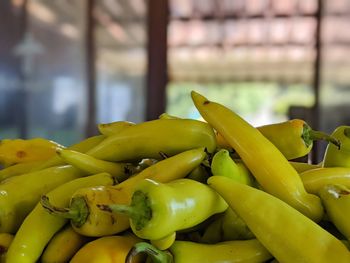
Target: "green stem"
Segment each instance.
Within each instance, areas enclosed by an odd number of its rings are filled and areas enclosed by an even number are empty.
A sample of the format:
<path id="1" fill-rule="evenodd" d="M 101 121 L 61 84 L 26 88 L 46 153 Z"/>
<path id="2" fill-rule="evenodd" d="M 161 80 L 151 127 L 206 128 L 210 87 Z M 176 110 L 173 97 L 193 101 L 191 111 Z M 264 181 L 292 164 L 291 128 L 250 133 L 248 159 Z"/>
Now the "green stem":
<path id="1" fill-rule="evenodd" d="M 147 255 L 151 257 L 153 263 L 172 263 L 174 262 L 173 257 L 169 252 L 160 250 L 156 248 L 152 245 L 148 243 L 144 242 L 140 242 L 140 243 L 135 244 L 131 250 L 129 252 L 126 258 L 126 259 L 125 263 L 131 263 L 133 262 L 133 258 L 140 253 L 146 253 Z"/>
<path id="2" fill-rule="evenodd" d="M 51 204 L 48 197 L 44 195 L 41 198 L 40 202 L 44 209 L 48 211 L 49 213 L 62 218 L 69 219 L 70 219 L 73 224 L 78 227 L 82 226 L 86 221 L 89 215 L 89 211 L 85 200 L 83 197 L 76 197 L 72 198 L 71 203 L 69 208 L 63 208 L 55 206 Z"/>
<path id="3" fill-rule="evenodd" d="M 315 140 L 324 140 L 337 146 L 339 150 L 341 145 L 340 141 L 329 135 L 328 134 L 321 131 L 312 130 L 311 127 L 305 124 L 303 128 L 303 131 L 301 136 L 305 143 L 308 148 Z"/>
<path id="4" fill-rule="evenodd" d="M 97 204 L 97 207 L 102 210 L 114 213 L 118 213 L 127 215 L 131 219 L 134 226 L 135 226 L 136 230 L 140 230 L 145 227 L 152 217 L 152 211 L 150 203 L 147 194 L 140 191 L 136 191 L 133 195 L 131 205 L 113 204 Z"/>

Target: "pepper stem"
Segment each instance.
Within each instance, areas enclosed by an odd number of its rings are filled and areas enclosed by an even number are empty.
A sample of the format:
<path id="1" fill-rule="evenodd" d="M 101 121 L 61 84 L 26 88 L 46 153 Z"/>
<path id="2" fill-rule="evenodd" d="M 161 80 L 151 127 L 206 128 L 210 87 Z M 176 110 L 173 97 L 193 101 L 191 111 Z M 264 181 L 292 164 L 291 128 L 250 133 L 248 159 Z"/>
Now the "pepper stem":
<path id="1" fill-rule="evenodd" d="M 97 207 L 102 210 L 114 213 L 119 213 L 124 214 L 130 217 L 134 226 L 135 226 L 136 230 L 140 230 L 151 220 L 152 216 L 152 211 L 150 203 L 147 194 L 140 191 L 136 191 L 133 195 L 131 205 L 113 204 L 97 204 Z"/>
<path id="2" fill-rule="evenodd" d="M 328 134 L 321 131 L 312 130 L 310 126 L 306 124 L 304 124 L 302 134 L 301 136 L 305 143 L 308 148 L 312 143 L 313 141 L 318 140 L 324 140 L 335 145 L 336 146 L 340 149 L 341 142 Z"/>
<path id="3" fill-rule="evenodd" d="M 145 253 L 150 257 L 151 257 L 153 263 L 172 263 L 174 262 L 173 257 L 168 251 L 163 251 L 158 249 L 152 245 L 148 243 L 144 242 L 140 242 L 140 243 L 135 244 L 131 250 L 129 252 L 126 258 L 125 263 L 132 263 L 134 258 L 140 253 Z"/>
<path id="4" fill-rule="evenodd" d="M 77 227 L 79 227 L 83 225 L 86 221 L 89 215 L 89 211 L 85 200 L 83 197 L 76 197 L 72 198 L 71 203 L 69 208 L 63 208 L 55 206 L 50 203 L 49 198 L 45 195 L 44 194 L 41 198 L 40 202 L 43 208 L 51 214 L 61 218 L 70 219 L 73 224 Z"/>

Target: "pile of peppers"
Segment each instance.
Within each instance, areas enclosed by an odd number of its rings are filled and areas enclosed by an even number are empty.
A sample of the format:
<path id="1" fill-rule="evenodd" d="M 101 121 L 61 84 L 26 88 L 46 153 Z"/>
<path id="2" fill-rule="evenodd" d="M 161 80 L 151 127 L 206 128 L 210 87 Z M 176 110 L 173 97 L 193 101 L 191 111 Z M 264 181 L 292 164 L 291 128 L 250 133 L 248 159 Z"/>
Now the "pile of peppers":
<path id="1" fill-rule="evenodd" d="M 193 103 L 205 121 L 183 119 L 164 113 L 158 119 L 138 124 L 122 121 L 97 125 L 100 134 L 69 147 L 55 145 L 55 154 L 41 151 L 39 145 L 34 152 L 25 144 L 35 148 L 38 140 L 0 141 L 0 162 L 5 168 L 0 171 L 0 202 L 2 206 L 0 217 L 0 262 L 17 263 L 45 262 L 100 263 L 114 262 L 193 263 L 257 263 L 261 262 L 308 263 L 350 262 L 350 135 L 350 126 L 338 126 L 331 135 L 313 130 L 304 120 L 296 119 L 258 127 L 254 127 L 229 108 L 192 91 L 191 96 Z M 322 163 L 317 164 L 304 163 L 294 160 L 309 155 L 315 140 L 324 140 L 328 143 Z M 13 190 L 19 184 L 23 184 L 23 193 L 19 194 Z M 29 183 L 34 179 L 38 182 L 35 187 Z M 46 144 L 52 148 L 55 143 L 50 141 Z M 7 149 L 13 149 L 9 155 Z"/>

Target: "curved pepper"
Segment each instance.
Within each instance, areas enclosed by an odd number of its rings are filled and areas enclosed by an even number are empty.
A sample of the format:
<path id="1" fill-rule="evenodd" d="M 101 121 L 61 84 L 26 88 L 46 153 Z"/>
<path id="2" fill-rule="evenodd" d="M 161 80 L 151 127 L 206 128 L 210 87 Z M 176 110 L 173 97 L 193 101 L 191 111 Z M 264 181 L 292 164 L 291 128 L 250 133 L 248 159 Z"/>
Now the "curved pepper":
<path id="1" fill-rule="evenodd" d="M 135 123 L 127 121 L 115 121 L 117 122 L 106 123 L 102 123 L 98 124 L 98 129 L 100 133 L 106 136 L 109 136 L 118 133 L 123 130 L 131 126 L 135 125 Z"/>
<path id="2" fill-rule="evenodd" d="M 201 262 L 220 263 L 258 263 L 265 262 L 273 257 L 271 255 L 266 249 L 257 239 L 251 239 L 253 240 L 237 241 L 232 241 L 222 242 L 215 244 L 203 244 L 186 241 L 175 241 L 173 245 L 169 249 L 169 251 L 162 251 L 145 242 L 137 243 L 129 253 L 125 262 L 129 263 L 133 262 L 133 258 L 142 252 L 150 256 L 153 263 L 197 263 Z"/>
<path id="3" fill-rule="evenodd" d="M 103 204 L 97 205 L 102 209 L 107 211 L 126 214 L 130 217 L 130 224 L 131 228 L 136 235 L 141 238 L 151 240 L 158 240 L 171 235 L 176 231 L 190 228 L 199 224 L 215 214 L 225 211 L 228 207 L 225 201 L 216 193 L 206 185 L 190 179 L 180 179 L 164 184 L 148 179 L 146 179 L 137 185 L 134 191 L 130 205 L 111 204 L 107 205 Z"/>
<path id="4" fill-rule="evenodd" d="M 3 169 L 0 169 L 0 182 L 6 179 L 14 176 L 23 174 L 28 173 L 33 169 L 38 166 L 43 162 L 41 161 L 35 161 L 31 162 L 27 162 L 15 164 Z"/>
<path id="5" fill-rule="evenodd" d="M 90 238 L 80 235 L 74 231 L 74 230 L 69 224 L 54 235 L 45 248 L 41 256 L 40 261 L 42 263 L 59 263 L 68 262 L 76 253 L 82 246 L 91 240 Z"/>
<path id="6" fill-rule="evenodd" d="M 324 167 L 350 167 L 350 126 L 340 126 L 335 129 L 331 135 L 333 137 L 340 141 L 341 144 L 339 149 L 338 147 L 337 147 L 332 144 L 328 144 L 324 155 L 323 164 Z"/>
<path id="7" fill-rule="evenodd" d="M 286 158 L 286 159 L 290 160 L 305 156 L 311 151 L 313 145 L 313 141 L 318 140 L 324 140 L 329 142 L 333 144 L 339 148 L 340 144 L 337 139 L 323 132 L 313 130 L 304 120 L 298 119 L 294 119 L 283 122 L 270 124 L 258 127 L 257 128 L 263 135 L 277 147 Z M 229 149 L 232 147 L 230 145 L 220 133 L 216 133 L 217 141 L 219 147 Z"/>
<path id="8" fill-rule="evenodd" d="M 254 234 L 250 230 L 247 226 L 245 222 L 238 216 L 236 212 L 229 207 L 224 213 L 207 227 L 205 229 L 202 237 L 199 239 L 200 243 L 210 243 L 208 244 L 216 243 L 221 241 L 242 240 L 247 240 L 255 238 Z"/>
<path id="9" fill-rule="evenodd" d="M 263 189 L 287 203 L 315 221 L 321 220 L 323 213 L 323 208 L 320 200 L 317 196 L 307 193 L 298 174 L 288 161 L 277 148 L 256 129 L 232 111 L 219 103 L 211 102 L 201 95 L 193 91 L 191 95 L 195 105 L 203 117 L 216 130 L 224 136 L 224 137 L 236 151 Z"/>
<path id="10" fill-rule="evenodd" d="M 0 164 L 3 164 L 5 167 L 11 165 L 18 163 L 30 162 L 37 161 L 42 161 L 46 160 L 55 155 L 56 148 L 63 147 L 55 142 L 41 138 L 34 138 L 26 140 L 20 139 L 8 139 L 0 140 Z"/>
<path id="11" fill-rule="evenodd" d="M 67 221 L 66 219 L 55 217 L 48 213 L 42 206 L 49 197 L 55 205 L 64 206 L 68 205 L 70 197 L 77 189 L 84 187 L 91 187 L 97 185 L 112 185 L 114 182 L 113 178 L 106 173 L 99 174 L 73 180 L 59 186 L 53 190 L 46 194 L 46 198 L 42 197 L 41 202 L 36 205 L 35 207 L 25 219 L 17 232 L 7 253 L 6 263 L 32 263 L 38 260 L 47 244 L 54 235 L 57 232 L 64 226 Z"/>
<path id="12" fill-rule="evenodd" d="M 320 190 L 320 196 L 327 212 L 327 214 L 333 223 L 342 234 L 350 241 L 350 226 L 349 222 L 350 214 L 350 188 L 340 185 L 327 185 Z"/>
<path id="13" fill-rule="evenodd" d="M 289 162 L 293 167 L 299 174 L 305 171 L 311 170 L 314 169 L 319 168 L 322 166 L 317 164 L 312 164 L 300 162 L 289 161 Z"/>
<path id="14" fill-rule="evenodd" d="M 119 163 L 106 161 L 97 159 L 87 154 L 71 150 L 65 149 L 58 149 L 57 153 L 65 162 L 72 165 L 88 174 L 95 174 L 103 172 L 106 172 L 113 176 L 119 183 L 125 180 L 133 174 L 135 173 L 136 169 L 131 163 Z"/>
<path id="15" fill-rule="evenodd" d="M 281 200 L 265 192 L 246 185 L 237 183 L 225 177 L 219 176 L 213 176 L 208 179 L 209 186 L 216 190 L 228 203 L 231 208 L 243 219 L 249 228 L 266 249 L 280 262 L 291 263 L 328 263 L 332 262 L 343 263 L 350 262 L 350 254 L 346 247 L 343 243 L 317 224 Z"/>
<path id="16" fill-rule="evenodd" d="M 68 208 L 64 208 L 64 214 L 61 209 L 57 209 L 56 207 L 52 207 L 51 212 L 60 217 L 69 218 L 74 229 L 80 234 L 88 236 L 100 236 L 116 234 L 128 229 L 130 226 L 128 217 L 124 215 L 107 213 L 99 209 L 96 204 L 108 204 L 112 203 L 121 204 L 130 204 L 133 191 L 138 183 L 144 179 L 149 178 L 163 183 L 184 177 L 202 162 L 206 156 L 204 148 L 199 148 L 186 151 L 158 162 L 145 169 L 138 174 L 130 178 L 115 186 L 105 187 L 94 187 L 81 189 L 74 193 Z"/>
<path id="17" fill-rule="evenodd" d="M 242 168 L 230 157 L 229 152 L 229 151 L 225 149 L 222 149 L 215 153 L 215 154 L 213 158 L 212 157 L 211 168 L 212 174 L 215 175 L 225 176 L 233 179 L 237 181 L 245 184 L 252 185 L 254 184 L 254 180 L 251 174 L 246 172 L 242 172 Z"/>
<path id="18" fill-rule="evenodd" d="M 124 263 L 127 255 L 135 243 L 142 241 L 133 235 L 129 235 L 121 236 L 110 236 L 102 237 L 88 243 L 81 248 L 74 256 L 69 263 Z M 137 256 L 139 257 L 135 257 L 133 263 L 139 263 L 143 262 L 141 255 Z"/>
<path id="19" fill-rule="evenodd" d="M 86 175 L 79 170 L 69 165 L 64 165 L 45 169 L 12 177 L 7 179 L 0 184 L 0 232 L 15 233 L 18 229 L 26 217 L 32 210 L 40 199 L 40 196 L 54 189 L 62 184 Z"/>
<path id="20" fill-rule="evenodd" d="M 110 161 L 130 161 L 139 160 L 145 158 L 159 158 L 159 152 L 163 152 L 168 156 L 172 156 L 184 151 L 200 147 L 205 147 L 209 153 L 214 152 L 216 145 L 215 134 L 211 126 L 204 122 L 188 119 L 158 119 L 131 126 L 123 130 L 116 134 L 108 136 L 105 140 L 87 152 L 87 154 L 99 159 Z"/>
<path id="21" fill-rule="evenodd" d="M 331 167 L 327 168 L 319 168 L 310 170 L 300 173 L 300 176 L 303 182 L 305 188 L 307 192 L 314 194 L 318 194 L 319 190 L 325 186 L 329 184 L 339 184 L 350 187 L 350 167 Z"/>
<path id="22" fill-rule="evenodd" d="M 95 136 L 89 137 L 79 142 L 68 147 L 67 148 L 67 149 L 85 153 L 87 151 L 94 147 L 101 142 L 107 137 L 103 135 L 99 135 Z M 62 165 L 66 164 L 65 163 L 59 156 L 55 155 L 46 161 L 44 161 L 41 165 L 37 166 L 33 169 L 30 171 L 35 171 L 40 170 L 54 166 Z"/>

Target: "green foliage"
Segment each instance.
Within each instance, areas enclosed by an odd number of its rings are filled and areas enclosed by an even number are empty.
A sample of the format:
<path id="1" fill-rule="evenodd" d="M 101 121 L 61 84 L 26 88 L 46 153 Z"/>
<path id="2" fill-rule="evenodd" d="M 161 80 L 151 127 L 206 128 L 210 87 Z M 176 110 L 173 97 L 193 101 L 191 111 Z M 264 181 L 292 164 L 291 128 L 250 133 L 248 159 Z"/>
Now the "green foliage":
<path id="1" fill-rule="evenodd" d="M 195 90 L 206 96 L 212 100 L 216 101 L 230 108 L 242 116 L 254 122 L 254 119 L 258 119 L 260 114 L 264 113 L 268 115 L 270 123 L 282 120 L 287 118 L 288 108 L 292 105 L 311 107 L 314 102 L 314 95 L 310 86 L 304 85 L 295 85 L 283 86 L 276 83 L 250 82 L 245 82 L 231 83 L 211 83 L 207 84 L 189 83 L 170 83 L 167 88 L 167 108 L 166 110 L 169 114 L 184 118 L 200 118 L 199 114 L 195 108 L 191 100 L 190 95 L 191 90 Z"/>

